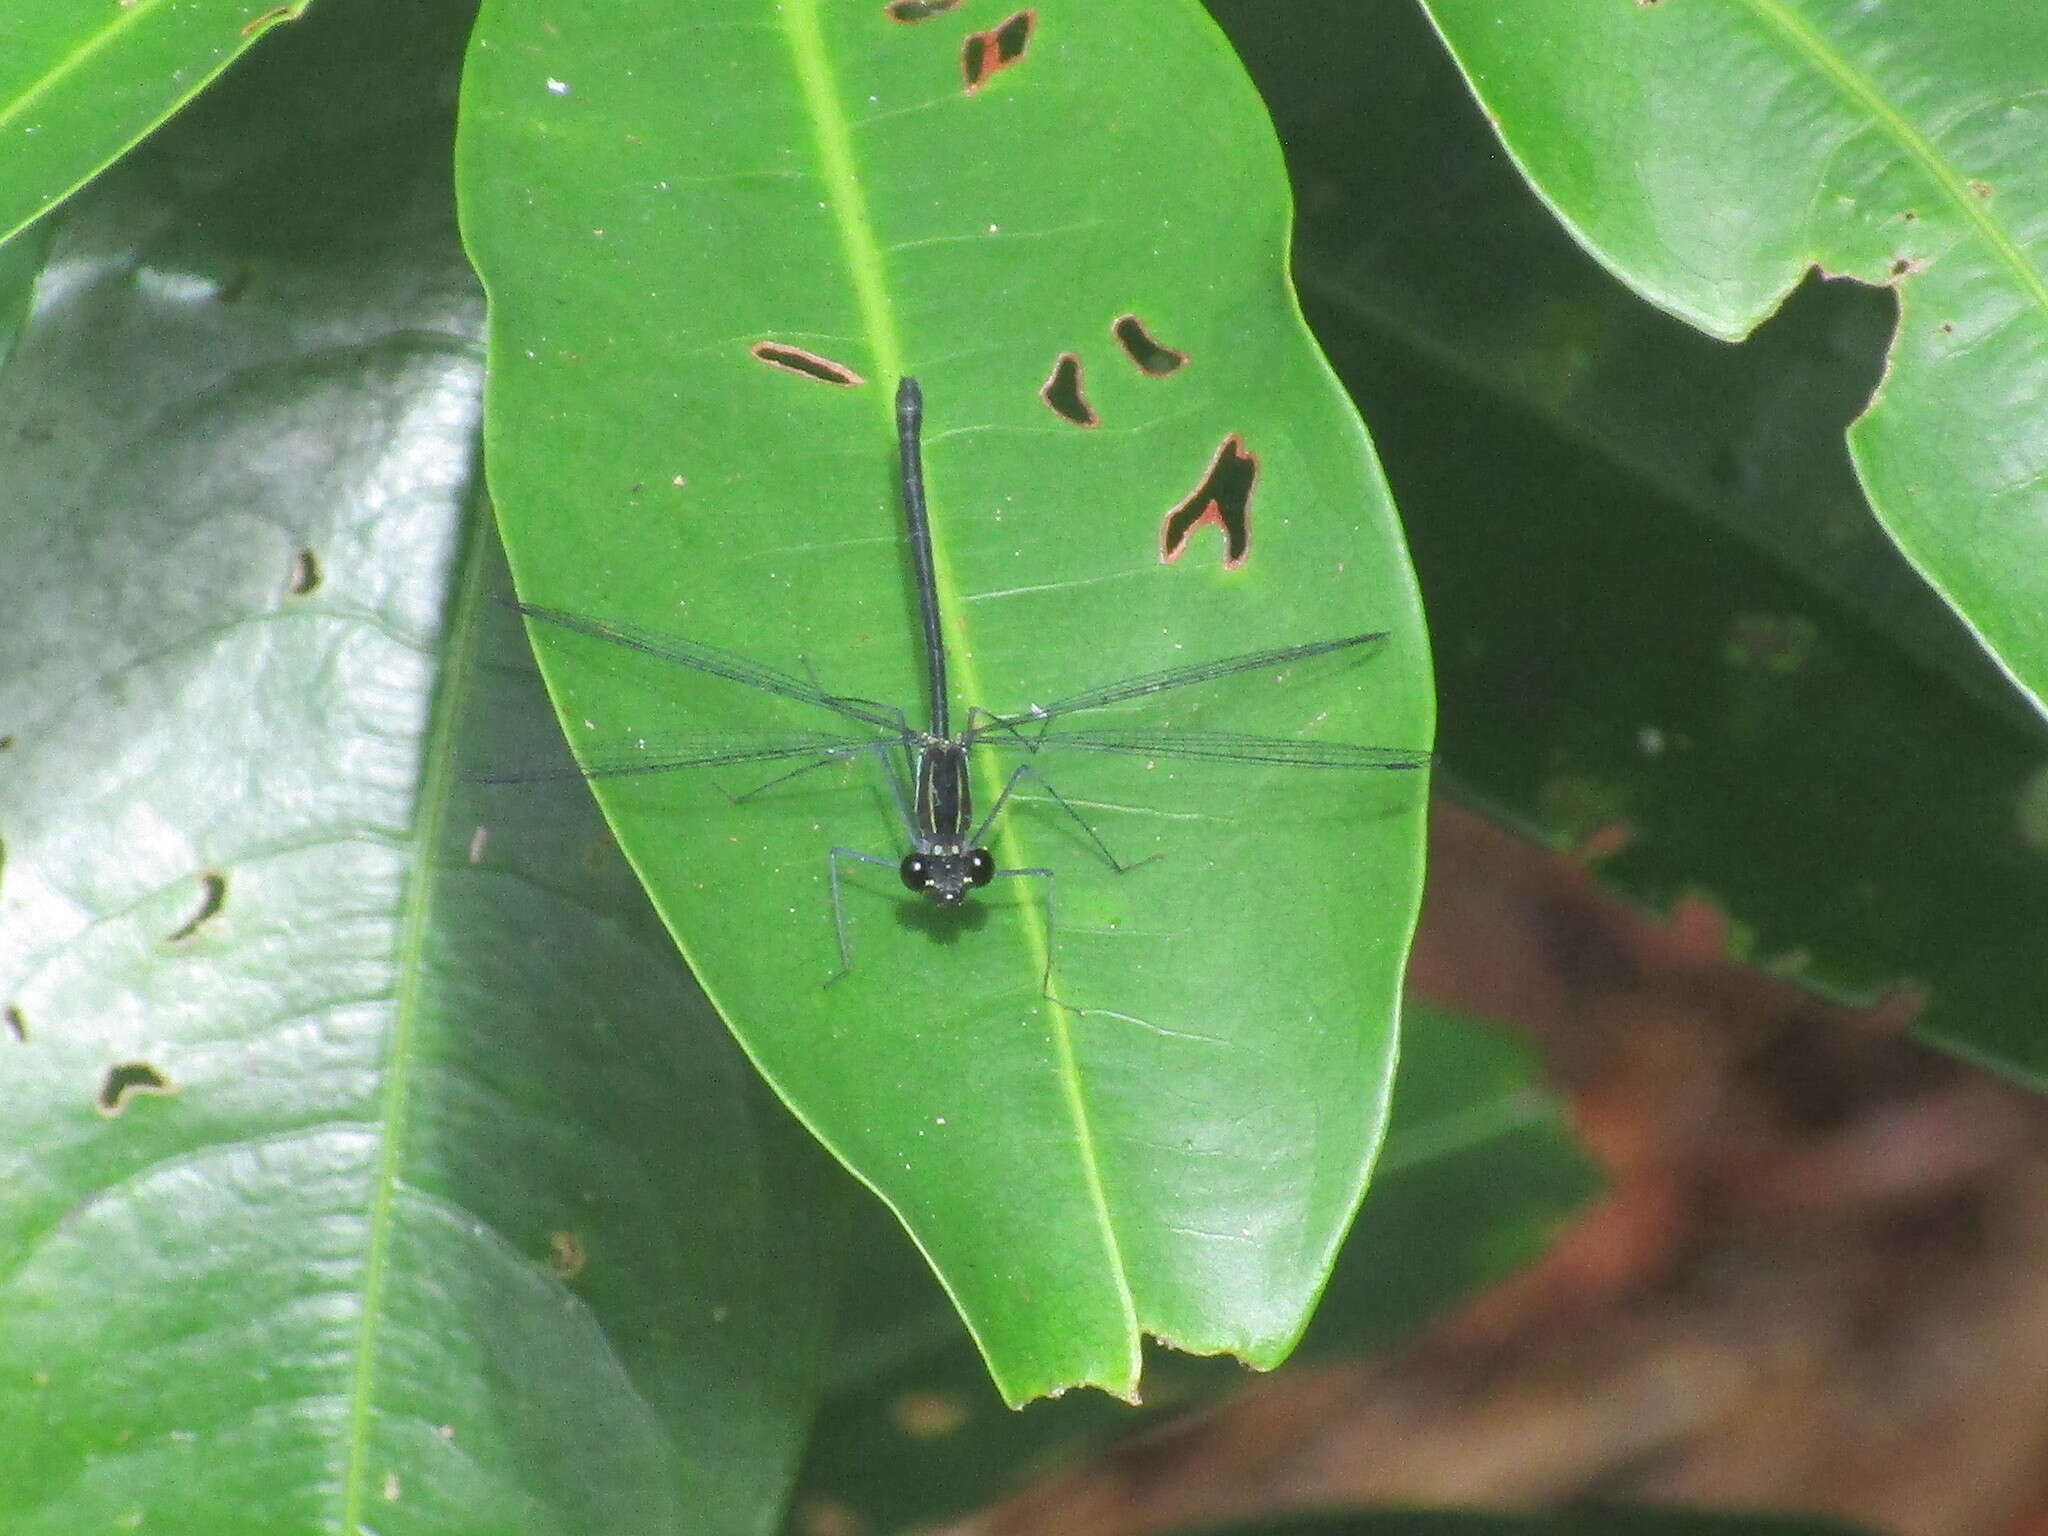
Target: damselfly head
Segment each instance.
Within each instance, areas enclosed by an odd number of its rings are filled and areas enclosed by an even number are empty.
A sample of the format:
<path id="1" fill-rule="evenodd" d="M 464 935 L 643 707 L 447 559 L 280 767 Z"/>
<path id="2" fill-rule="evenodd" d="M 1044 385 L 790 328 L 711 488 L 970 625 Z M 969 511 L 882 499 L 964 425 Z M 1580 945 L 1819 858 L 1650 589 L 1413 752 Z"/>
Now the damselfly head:
<path id="1" fill-rule="evenodd" d="M 987 885 L 995 873 L 994 859 L 985 848 L 973 848 L 945 851 L 913 852 L 902 859 L 898 870 L 905 887 L 925 896 L 936 905 L 950 907 L 960 905 L 969 888 Z"/>

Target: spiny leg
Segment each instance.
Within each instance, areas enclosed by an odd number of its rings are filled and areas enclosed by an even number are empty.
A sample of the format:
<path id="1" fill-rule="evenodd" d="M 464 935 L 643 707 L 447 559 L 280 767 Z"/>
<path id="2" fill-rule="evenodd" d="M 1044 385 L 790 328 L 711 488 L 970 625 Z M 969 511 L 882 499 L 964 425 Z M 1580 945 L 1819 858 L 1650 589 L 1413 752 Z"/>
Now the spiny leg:
<path id="1" fill-rule="evenodd" d="M 734 805 L 742 804 L 771 789 L 828 765 L 850 761 L 856 753 L 849 751 L 828 753 L 813 761 L 781 774 L 744 792 L 733 794 L 714 780 L 713 784 Z"/>
<path id="2" fill-rule="evenodd" d="M 968 729 L 965 734 L 970 743 L 995 731 L 1001 731 L 1016 745 L 1032 752 L 1039 750 L 1052 723 L 1052 717 L 1048 716 L 1039 722 L 1039 730 L 1035 736 L 1026 736 L 1020 728 L 1030 717 L 1002 717 L 980 706 L 970 706 L 967 713 Z"/>
<path id="3" fill-rule="evenodd" d="M 829 694 L 824 688 L 821 679 L 807 654 L 800 654 L 798 658 L 812 687 L 836 704 L 864 707 L 893 717 L 899 729 L 908 732 L 909 728 L 907 717 L 899 707 L 881 701 L 849 696 Z"/>
<path id="4" fill-rule="evenodd" d="M 1056 884 L 1054 872 L 1051 868 L 1019 868 L 996 871 L 995 878 L 1042 878 L 1046 883 L 1045 911 L 1046 959 L 1041 979 L 1041 995 L 1049 1001 L 1059 1003 L 1049 989 L 1056 943 Z"/>
<path id="5" fill-rule="evenodd" d="M 896 871 L 900 867 L 898 862 L 849 848 L 835 847 L 828 851 L 828 865 L 835 931 L 841 955 L 841 968 L 826 980 L 828 987 L 851 972 L 851 948 L 845 921 L 839 860 L 847 859 Z M 882 762 L 908 837 L 916 844 L 916 828 L 907 785 L 894 753 L 898 746 L 910 752 L 908 729 L 902 743 L 877 742 L 865 750 L 872 750 Z"/>
<path id="6" fill-rule="evenodd" d="M 1027 775 L 1035 779 L 1051 798 L 1081 829 L 1114 872 L 1120 875 L 1141 867 L 1161 856 L 1154 854 L 1130 864 L 1121 863 L 1109 849 L 1090 823 L 1058 792 L 1034 765 L 1025 763 L 1014 769 L 993 806 L 972 837 L 974 846 L 983 846 L 987 833 L 1019 782 Z"/>
<path id="7" fill-rule="evenodd" d="M 766 791 L 816 769 L 834 763 L 848 762 L 867 754 L 874 754 L 888 770 L 898 804 L 908 824 L 909 813 L 892 753 L 903 744 L 895 741 L 877 740 L 855 747 L 828 751 L 818 759 L 783 774 L 738 795 L 720 789 L 733 804 L 740 804 Z"/>
<path id="8" fill-rule="evenodd" d="M 884 765 L 906 835 L 914 845 L 917 841 L 918 831 L 909 783 L 905 776 L 904 765 L 899 763 L 895 755 L 885 748 L 879 754 Z M 901 745 L 906 762 L 910 764 L 910 778 L 915 778 L 915 766 L 912 747 L 906 732 L 906 739 Z"/>
<path id="9" fill-rule="evenodd" d="M 848 939 L 844 915 L 839 860 L 848 859 L 894 870 L 898 867 L 894 861 L 856 850 L 835 846 L 828 853 L 829 879 L 835 929 L 842 962 L 840 969 L 827 978 L 826 985 L 831 985 L 849 974 L 852 968 L 850 943 Z"/>

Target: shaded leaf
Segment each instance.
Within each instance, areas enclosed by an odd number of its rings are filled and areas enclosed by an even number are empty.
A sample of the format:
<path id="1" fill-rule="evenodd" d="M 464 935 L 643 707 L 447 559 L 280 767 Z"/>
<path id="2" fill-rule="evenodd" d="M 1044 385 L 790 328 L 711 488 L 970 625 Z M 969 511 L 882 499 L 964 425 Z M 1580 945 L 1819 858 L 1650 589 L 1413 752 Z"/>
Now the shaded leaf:
<path id="1" fill-rule="evenodd" d="M 2040 724 L 1868 516 L 1840 435 L 1880 377 L 1893 300 L 1850 283 L 1807 284 L 1742 348 L 1718 344 L 1633 298 L 1576 250 L 1511 171 L 1428 30 L 1403 6 L 1332 3 L 1280 15 L 1252 4 L 1218 6 L 1280 118 L 1305 213 L 1299 267 L 1319 332 L 1374 422 L 1399 492 L 1440 633 L 1460 637 L 1439 656 L 1447 703 L 1441 756 L 1460 792 L 1560 847 L 1608 847 L 1598 872 L 1620 891 L 1662 909 L 1691 894 L 1726 913 L 1733 952 L 1851 1003 L 1924 993 L 1915 1028 L 1925 1039 L 2038 1083 L 2048 1080 L 2048 983 L 2034 937 L 2048 921 L 2039 803 L 2045 754 Z"/>
<path id="2" fill-rule="evenodd" d="M 1508 19 L 1492 4 L 1430 0 L 1430 10 L 1516 160 L 1586 246 L 1651 300 L 1720 337 L 1743 337 L 1775 309 L 1809 266 L 1897 287 L 1902 306 L 1882 389 L 1849 434 L 1860 475 L 1876 511 L 1908 557 L 1975 630 L 2038 710 L 2048 702 L 2048 429 L 2036 404 L 2048 387 L 2048 195 L 2040 153 L 2048 112 L 2040 87 L 2048 30 L 2034 8 L 1951 3 L 1874 10 L 1846 5 L 1588 7 L 1561 0 L 1518 6 Z"/>
<path id="3" fill-rule="evenodd" d="M 445 153 L 464 12 L 398 3 L 339 9 L 206 100 L 56 219 L 39 299 L 0 380 L 0 845 L 0 1099 L 0 1526 L 15 1536 L 142 1528 L 163 1533 L 760 1531 L 772 1523 L 807 1414 L 831 1220 L 814 1150 L 755 1079 L 687 978 L 579 784 L 566 797 L 464 786 L 470 768 L 560 743 L 515 624 L 486 597 L 503 573 L 470 496 L 480 398 L 480 299 L 455 241 Z"/>

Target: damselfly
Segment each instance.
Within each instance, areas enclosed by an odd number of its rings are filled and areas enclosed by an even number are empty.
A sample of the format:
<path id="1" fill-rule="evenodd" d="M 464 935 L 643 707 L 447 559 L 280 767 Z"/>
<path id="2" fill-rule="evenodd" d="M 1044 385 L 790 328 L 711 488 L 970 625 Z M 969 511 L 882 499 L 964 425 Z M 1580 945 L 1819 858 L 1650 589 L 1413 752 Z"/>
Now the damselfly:
<path id="1" fill-rule="evenodd" d="M 853 966 L 842 897 L 842 865 L 851 862 L 894 868 L 904 886 L 940 907 L 957 907 L 971 891 L 1003 877 L 1045 881 L 1048 937 L 1045 987 L 1050 985 L 1054 871 L 1043 867 L 1000 869 L 988 848 L 990 831 L 1021 783 L 1030 778 L 1080 829 L 1109 866 L 1120 874 L 1138 866 L 1119 862 L 1093 828 L 1029 760 L 1045 750 L 1073 750 L 1203 762 L 1334 769 L 1412 770 L 1432 761 L 1426 751 L 1215 731 L 1115 726 L 1061 727 L 1067 717 L 1243 673 L 1268 671 L 1326 654 L 1376 645 L 1388 637 L 1382 630 L 1263 650 L 1131 676 L 1007 715 L 970 707 L 964 730 L 954 731 L 921 457 L 922 397 L 915 379 L 903 378 L 896 397 L 901 493 L 921 623 L 928 697 L 925 728 L 913 725 L 906 711 L 880 702 L 828 693 L 820 685 L 730 651 L 622 622 L 524 602 L 512 605 L 530 619 L 813 707 L 860 727 L 859 734 L 817 731 L 745 743 L 722 740 L 664 750 L 659 744 L 621 760 L 583 762 L 579 774 L 594 779 L 754 762 L 797 761 L 800 765 L 747 793 L 741 800 L 826 765 L 871 755 L 883 764 L 911 849 L 896 860 L 841 846 L 828 850 L 828 875 L 841 964 L 834 981 Z M 969 755 L 979 749 L 1022 751 L 1028 759 L 1013 766 L 988 812 L 975 819 Z M 539 775 L 488 775 L 489 782 L 515 782 Z"/>

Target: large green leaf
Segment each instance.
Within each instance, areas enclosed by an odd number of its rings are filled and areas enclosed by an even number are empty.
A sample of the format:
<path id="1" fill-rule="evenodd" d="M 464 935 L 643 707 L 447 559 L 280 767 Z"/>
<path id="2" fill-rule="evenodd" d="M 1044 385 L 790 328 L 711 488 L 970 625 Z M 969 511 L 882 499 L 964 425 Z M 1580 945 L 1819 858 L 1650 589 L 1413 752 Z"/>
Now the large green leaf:
<path id="1" fill-rule="evenodd" d="M 1564 1106 L 1543 1083 L 1532 1051 L 1502 1031 L 1411 1001 L 1404 1012 L 1402 1050 L 1386 1141 L 1373 1181 L 1302 1347 L 1302 1357 L 1324 1359 L 1391 1347 L 1480 1288 L 1536 1258 L 1593 1187 L 1592 1171 L 1571 1138 Z M 868 1225 L 850 1255 L 843 1321 L 828 1373 L 828 1392 L 799 1483 L 792 1529 L 814 1529 L 836 1520 L 877 1534 L 928 1529 L 989 1501 L 1087 1441 L 1157 1425 L 1160 1415 L 1213 1399 L 1244 1383 L 1244 1372 L 1228 1363 L 1157 1353 L 1147 1361 L 1145 1415 L 1093 1394 L 1077 1394 L 1008 1414 L 991 1401 L 980 1365 L 949 1306 L 900 1235 Z"/>
<path id="2" fill-rule="evenodd" d="M 485 7 L 465 84 L 464 230 L 493 300 L 487 459 L 515 575 L 528 600 L 677 633 L 793 670 L 808 656 L 831 691 L 913 706 L 922 693 L 892 471 L 891 388 L 914 372 L 930 401 L 929 476 L 958 703 L 1015 709 L 1123 675 L 1290 642 L 1385 628 L 1393 638 L 1366 660 L 1190 690 L 1135 719 L 1425 748 L 1431 724 L 1425 645 L 1401 541 L 1361 427 L 1302 330 L 1283 271 L 1288 201 L 1272 136 L 1231 54 L 1189 0 L 1038 6 L 1022 56 L 971 92 L 961 62 L 1017 41 L 987 0 L 949 12 L 830 0 L 682 12 L 660 22 L 624 0 L 557 9 L 504 0 Z M 1270 1365 L 1297 1337 L 1365 1180 L 1382 1121 L 1402 966 L 1420 881 L 1422 778 L 1078 758 L 1058 760 L 1058 782 L 1123 859 L 1159 858 L 1119 879 L 1041 794 L 1015 807 L 994 844 L 1004 866 L 1057 869 L 1057 929 L 1039 881 L 1005 882 L 961 921 L 910 910 L 892 871 L 860 868 L 843 903 L 856 964 L 839 984 L 825 850 L 903 851 L 883 781 L 870 763 L 813 774 L 737 806 L 701 773 L 610 780 L 600 790 L 611 824 L 720 1009 L 787 1102 L 898 1212 L 942 1275 L 1013 1402 L 1078 1382 L 1134 1391 L 1141 1335 Z M 835 726 L 784 700 L 554 634 L 541 659 L 580 753 L 601 758 L 691 735 Z M 1235 432 L 1260 462 L 1248 560 L 1230 570 L 1206 529 L 1176 564 L 1160 561 L 1161 522 Z M 1058 415 L 1039 395 L 1062 352 L 1079 355 L 1095 429 Z M 1141 371 L 1111 335 L 1128 312 L 1189 360 L 1170 374 Z M 822 353 L 867 382 L 843 388 L 756 360 L 759 343 Z"/>
<path id="3" fill-rule="evenodd" d="M 504 583 L 471 491 L 481 388 L 481 299 L 456 243 L 446 157 L 465 11 L 400 0 L 339 10 L 206 100 L 58 218 L 40 297 L 0 380 L 0 1054 L 0 1526 L 13 1536 L 143 1529 L 170 1534 L 756 1532 L 773 1522 L 804 1424 L 822 1308 L 817 1156 L 697 995 L 580 785 L 553 795 L 465 787 L 465 773 L 561 744 L 516 624 L 487 594 Z"/>
<path id="4" fill-rule="evenodd" d="M 2038 404 L 2048 387 L 2048 185 L 2042 177 L 2048 23 L 2039 7 L 1955 1 L 1875 8 L 1848 0 L 1774 0 L 1738 6 L 1585 6 L 1577 0 L 1532 0 L 1505 13 L 1494 0 L 1425 0 L 1514 157 L 1586 246 L 1653 301 L 1720 337 L 1746 336 L 1810 266 L 1898 287 L 1901 318 L 1882 389 L 1850 437 L 1870 500 L 1905 553 L 1978 633 L 2038 709 L 2048 709 L 2048 428 Z"/>
<path id="5" fill-rule="evenodd" d="M 280 4 L 254 0 L 110 0 L 96 4 L 20 2 L 0 16 L 0 242 L 68 196 L 192 97 L 273 26 L 299 17 L 309 0 Z"/>
<path id="6" fill-rule="evenodd" d="M 1443 763 L 1461 792 L 1561 846 L 1621 843 L 1598 867 L 1618 889 L 1661 908 L 1690 893 L 1726 912 L 1736 953 L 1847 1000 L 1870 1003 L 1905 985 L 1925 993 L 1916 1029 L 1929 1040 L 2039 1083 L 2048 1082 L 2048 978 L 2037 937 L 2048 921 L 2038 805 L 2045 743 L 2040 723 L 1870 519 L 1840 435 L 1880 377 L 1893 299 L 1850 283 L 1809 283 L 1743 347 L 1721 345 L 1635 299 L 1577 250 L 1512 172 L 1429 31 L 1408 4 L 1306 0 L 1285 15 L 1252 2 L 1217 7 L 1278 115 L 1304 212 L 1298 267 L 1318 332 L 1376 426 L 1442 634 Z"/>

